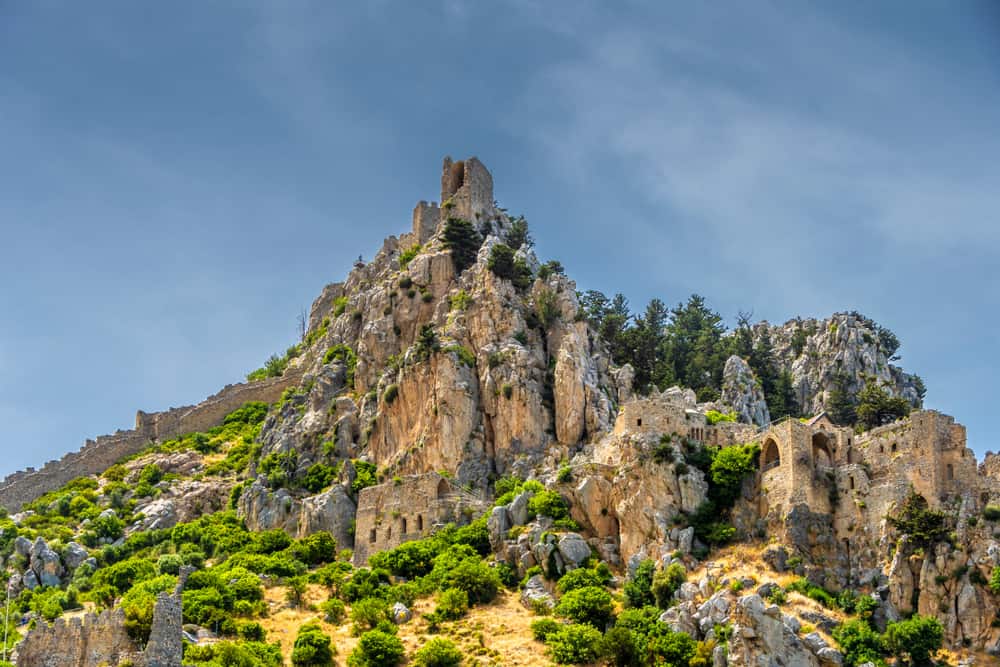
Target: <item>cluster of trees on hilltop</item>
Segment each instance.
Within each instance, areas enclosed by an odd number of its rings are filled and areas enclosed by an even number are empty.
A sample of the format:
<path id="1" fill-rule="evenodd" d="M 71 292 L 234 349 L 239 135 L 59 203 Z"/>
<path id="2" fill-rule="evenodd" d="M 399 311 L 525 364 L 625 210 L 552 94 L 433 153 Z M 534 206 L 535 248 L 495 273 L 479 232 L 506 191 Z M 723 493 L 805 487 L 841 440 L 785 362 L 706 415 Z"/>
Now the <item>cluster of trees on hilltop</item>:
<path id="1" fill-rule="evenodd" d="M 753 335 L 750 313 L 739 313 L 735 330 L 728 330 L 721 315 L 710 308 L 703 297 L 695 294 L 670 309 L 659 299 L 653 298 L 641 314 L 633 314 L 625 297 L 620 293 L 611 298 L 598 291 L 590 290 L 579 296 L 586 317 L 608 345 L 613 360 L 617 365 L 629 364 L 634 368 L 636 389 L 644 393 L 655 387 L 662 390 L 674 384 L 692 388 L 700 401 L 713 401 L 720 397 L 724 365 L 730 355 L 735 354 L 745 359 L 760 381 L 772 419 L 803 416 L 795 394 L 791 372 L 778 363 L 768 331 L 764 328 Z M 848 389 L 849 377 L 839 377 L 828 407 L 834 420 L 843 425 L 859 425 L 870 428 L 908 414 L 911 407 L 905 399 L 893 396 L 872 377 L 856 395 Z M 858 314 L 877 335 L 882 349 L 895 361 L 900 341 L 891 331 Z M 922 399 L 924 390 L 922 381 L 915 379 Z"/>
<path id="2" fill-rule="evenodd" d="M 795 396 L 790 371 L 779 368 L 769 335 L 765 331 L 754 340 L 749 315 L 740 313 L 736 330 L 730 335 L 721 315 L 708 307 L 703 297 L 693 294 L 686 302 L 669 309 L 660 299 L 653 298 L 641 315 L 632 315 L 626 298 L 619 293 L 610 299 L 601 292 L 592 290 L 581 294 L 580 299 L 586 317 L 607 343 L 615 364 L 629 363 L 635 369 L 637 389 L 644 392 L 655 386 L 661 390 L 676 384 L 692 388 L 700 401 L 717 400 L 720 395 L 725 362 L 732 353 L 743 357 L 760 380 L 772 417 L 798 416 L 800 411 Z"/>

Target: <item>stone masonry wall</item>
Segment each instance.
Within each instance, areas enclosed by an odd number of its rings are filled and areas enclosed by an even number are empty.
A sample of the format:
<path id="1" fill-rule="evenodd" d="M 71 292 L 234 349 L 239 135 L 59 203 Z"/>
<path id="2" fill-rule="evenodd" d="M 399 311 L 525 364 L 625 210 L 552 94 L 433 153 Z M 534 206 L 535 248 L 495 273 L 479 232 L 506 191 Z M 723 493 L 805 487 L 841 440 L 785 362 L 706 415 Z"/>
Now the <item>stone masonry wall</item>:
<path id="1" fill-rule="evenodd" d="M 160 593 L 155 604 L 150 637 L 145 650 L 129 636 L 125 629 L 124 611 L 120 608 L 69 619 L 59 618 L 51 626 L 42 622 L 26 636 L 16 649 L 15 664 L 19 667 L 90 667 L 113 666 L 130 661 L 136 667 L 180 667 L 182 658 L 182 590 L 193 568 L 185 567 L 181 571 L 177 587 L 172 594 Z"/>
<path id="2" fill-rule="evenodd" d="M 407 477 L 364 489 L 359 493 L 355 529 L 354 562 L 359 565 L 364 565 L 371 554 L 398 546 L 404 542 L 426 536 L 435 529 L 449 522 L 464 523 L 471 517 L 479 516 L 487 508 L 488 503 L 454 485 L 450 480 L 435 472 Z"/>
<path id="3" fill-rule="evenodd" d="M 49 461 L 40 469 L 31 468 L 11 474 L 0 482 L 0 506 L 15 513 L 24 505 L 80 476 L 98 474 L 123 458 L 138 453 L 152 441 L 163 441 L 185 433 L 205 430 L 221 423 L 224 416 L 249 401 L 275 402 L 287 387 L 299 383 L 303 371 L 297 368 L 289 368 L 283 376 L 257 382 L 229 385 L 216 394 L 196 405 L 170 409 L 163 412 L 153 413 L 137 412 L 135 429 L 88 440 L 80 450 L 68 454 L 58 460 Z"/>

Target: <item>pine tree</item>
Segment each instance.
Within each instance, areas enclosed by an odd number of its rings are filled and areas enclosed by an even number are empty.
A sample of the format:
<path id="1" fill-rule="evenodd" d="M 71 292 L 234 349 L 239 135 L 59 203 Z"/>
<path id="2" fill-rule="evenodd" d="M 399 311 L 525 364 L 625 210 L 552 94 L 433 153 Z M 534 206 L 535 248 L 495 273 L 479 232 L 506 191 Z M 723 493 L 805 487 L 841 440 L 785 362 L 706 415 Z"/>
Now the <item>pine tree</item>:
<path id="1" fill-rule="evenodd" d="M 844 372 L 840 370 L 834 378 L 834 386 L 828 395 L 825 408 L 832 421 L 840 426 L 853 426 L 857 420 L 856 403 L 850 391 L 850 377 Z"/>

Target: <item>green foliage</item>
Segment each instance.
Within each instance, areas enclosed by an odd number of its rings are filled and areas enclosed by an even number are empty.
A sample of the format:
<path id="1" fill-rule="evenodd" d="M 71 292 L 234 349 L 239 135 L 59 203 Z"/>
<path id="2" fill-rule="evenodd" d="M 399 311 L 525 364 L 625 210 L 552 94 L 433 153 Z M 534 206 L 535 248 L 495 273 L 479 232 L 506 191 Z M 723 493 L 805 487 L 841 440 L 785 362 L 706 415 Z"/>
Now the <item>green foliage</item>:
<path id="1" fill-rule="evenodd" d="M 247 381 L 252 382 L 262 380 L 271 377 L 280 377 L 286 369 L 290 361 L 296 357 L 301 353 L 301 349 L 299 345 L 293 345 L 287 349 L 284 355 L 280 356 L 272 354 L 265 362 L 263 367 L 253 371 L 247 375 Z"/>
<path id="2" fill-rule="evenodd" d="M 380 630 L 373 630 L 362 635 L 357 646 L 348 658 L 348 667 L 393 667 L 402 661 L 405 651 L 401 640 L 394 634 Z"/>
<path id="3" fill-rule="evenodd" d="M 440 344 L 433 325 L 429 324 L 421 325 L 414 347 L 415 355 L 418 360 L 427 360 L 431 355 L 440 349 Z"/>
<path id="4" fill-rule="evenodd" d="M 943 629 L 941 623 L 933 617 L 916 615 L 908 619 L 889 624 L 884 637 L 886 648 L 902 662 L 919 667 L 933 664 L 933 656 L 941 647 L 943 639 Z"/>
<path id="5" fill-rule="evenodd" d="M 170 575 L 163 575 L 140 583 L 131 587 L 123 597 L 121 605 L 125 615 L 125 628 L 131 637 L 142 643 L 148 639 L 152 627 L 153 613 L 157 593 L 171 591 L 176 587 L 177 578 Z"/>
<path id="6" fill-rule="evenodd" d="M 551 276 L 556 274 L 561 275 L 565 272 L 564 268 L 558 260 L 551 260 L 546 262 L 539 268 L 538 277 L 543 280 L 547 280 Z"/>
<path id="7" fill-rule="evenodd" d="M 291 659 L 293 665 L 297 667 L 328 667 L 333 665 L 333 657 L 336 653 L 336 648 L 332 645 L 330 636 L 323 632 L 318 623 L 312 622 L 300 627 L 294 643 Z"/>
<path id="8" fill-rule="evenodd" d="M 475 368 L 476 364 L 476 359 L 473 352 L 464 346 L 455 344 L 457 345 L 451 345 L 445 348 L 445 352 L 454 353 L 464 365 L 469 368 Z"/>
<path id="9" fill-rule="evenodd" d="M 442 588 L 456 588 L 466 592 L 470 604 L 489 603 L 494 599 L 499 591 L 501 584 L 497 571 L 485 563 L 477 556 L 471 556 L 463 559 L 453 567 L 444 572 L 440 580 Z"/>
<path id="10" fill-rule="evenodd" d="M 853 619 L 845 622 L 833 630 L 832 635 L 834 639 L 839 645 L 844 655 L 844 664 L 848 667 L 856 667 L 866 662 L 872 662 L 876 664 L 884 664 L 882 657 L 884 650 L 884 644 L 882 638 L 867 622 L 857 619 Z"/>
<path id="11" fill-rule="evenodd" d="M 401 251 L 399 257 L 399 265 L 400 269 L 406 269 L 411 260 L 418 255 L 423 247 L 419 244 L 414 245 Z"/>
<path id="12" fill-rule="evenodd" d="M 356 353 L 352 348 L 345 344 L 335 344 L 326 351 L 323 358 L 323 363 L 328 364 L 334 361 L 337 361 L 344 364 L 346 368 L 346 383 L 349 388 L 354 388 L 354 378 L 358 361 Z"/>
<path id="13" fill-rule="evenodd" d="M 569 504 L 561 495 L 554 491 L 548 490 L 543 490 L 536 493 L 528 502 L 528 510 L 530 514 L 540 516 L 546 516 L 558 520 L 569 516 Z"/>
<path id="14" fill-rule="evenodd" d="M 714 425 L 723 422 L 731 422 L 735 423 L 737 420 L 737 416 L 736 411 L 725 413 L 715 410 L 708 410 L 705 414 L 706 420 L 709 425 Z"/>
<path id="15" fill-rule="evenodd" d="M 334 625 L 339 625 L 342 621 L 345 615 L 346 610 L 344 602 L 337 598 L 332 597 L 320 604 L 320 611 L 323 612 L 325 621 Z"/>
<path id="16" fill-rule="evenodd" d="M 538 290 L 534 300 L 534 312 L 543 328 L 547 330 L 559 319 L 560 313 L 558 302 L 558 297 L 554 291 L 546 287 Z"/>
<path id="17" fill-rule="evenodd" d="M 506 244 L 498 243 L 491 248 L 487 266 L 493 274 L 502 279 L 511 281 L 514 286 L 519 289 L 526 289 L 531 283 L 532 273 L 523 260 L 515 258 L 515 250 Z"/>
<path id="18" fill-rule="evenodd" d="M 655 572 L 655 561 L 647 559 L 639 563 L 634 575 L 624 586 L 623 590 L 627 607 L 640 608 L 651 606 L 655 603 L 655 597 L 652 591 L 652 585 Z"/>
<path id="19" fill-rule="evenodd" d="M 755 442 L 747 445 L 735 445 L 718 449 L 713 457 L 710 467 L 710 497 L 721 507 L 731 507 L 740 493 L 744 478 L 756 471 L 757 466 L 756 461 L 759 454 L 759 447 Z"/>
<path id="20" fill-rule="evenodd" d="M 338 471 L 337 467 L 318 462 L 308 468 L 302 482 L 302 487 L 313 493 L 318 493 L 330 486 L 336 476 Z"/>
<path id="21" fill-rule="evenodd" d="M 868 379 L 864 388 L 857 394 L 857 423 L 866 429 L 874 428 L 907 416 L 912 409 L 912 405 L 904 398 L 892 396 L 873 377 Z"/>
<path id="22" fill-rule="evenodd" d="M 590 625 L 582 624 L 561 626 L 556 632 L 549 635 L 546 641 L 552 658 L 559 664 L 581 664 L 595 661 L 600 655 L 601 633 Z"/>
<path id="23" fill-rule="evenodd" d="M 857 420 L 857 403 L 850 390 L 850 378 L 845 372 L 841 371 L 834 376 L 833 387 L 828 394 L 825 409 L 833 422 L 842 426 L 853 426 Z"/>
<path id="24" fill-rule="evenodd" d="M 462 664 L 463 655 L 453 642 L 443 638 L 433 638 L 419 649 L 414 655 L 412 664 L 416 667 L 457 667 Z"/>
<path id="25" fill-rule="evenodd" d="M 609 582 L 609 573 L 606 571 L 600 571 L 596 569 L 579 568 L 570 571 L 563 575 L 557 584 L 557 589 L 559 593 L 564 594 L 577 589 L 588 587 L 603 587 Z"/>
<path id="26" fill-rule="evenodd" d="M 586 586 L 579 588 L 575 588 L 565 593 L 559 601 L 555 609 L 557 615 L 568 618 L 576 623 L 583 623 L 591 625 L 598 629 L 603 630 L 611 620 L 613 613 L 612 596 L 601 586 Z"/>
<path id="27" fill-rule="evenodd" d="M 929 509 L 926 499 L 911 489 L 910 493 L 897 512 L 895 516 L 887 516 L 888 522 L 901 532 L 910 536 L 912 544 L 916 547 L 927 547 L 939 542 L 946 541 L 949 535 L 949 528 L 946 522 L 947 516 L 942 512 Z"/>
<path id="28" fill-rule="evenodd" d="M 514 250 L 520 249 L 523 245 L 529 248 L 534 246 L 534 241 L 531 236 L 529 231 L 527 222 L 523 215 L 511 221 L 506 237 L 507 244 Z"/>
<path id="29" fill-rule="evenodd" d="M 983 518 L 988 521 L 994 522 L 996 521 L 1000 521 L 1000 506 L 994 505 L 987 505 L 983 511 Z"/>
<path id="30" fill-rule="evenodd" d="M 467 268 L 475 263 L 477 254 L 482 242 L 482 238 L 469 221 L 453 217 L 448 217 L 445 224 L 442 239 L 442 244 L 451 254 L 454 267 L 456 274 L 460 274 Z"/>
<path id="31" fill-rule="evenodd" d="M 357 459 L 353 459 L 352 463 L 355 469 L 356 475 L 351 487 L 354 494 L 357 494 L 361 489 L 376 485 L 378 483 L 377 476 L 377 468 L 375 464 Z"/>
<path id="32" fill-rule="evenodd" d="M 460 289 L 459 291 L 449 297 L 450 310 L 466 311 L 472 302 L 472 297 L 464 289 Z"/>
<path id="33" fill-rule="evenodd" d="M 572 469 L 569 465 L 562 465 L 557 474 L 557 482 L 562 483 L 566 483 L 571 482 L 573 478 L 573 474 Z"/>
<path id="34" fill-rule="evenodd" d="M 209 644 L 185 644 L 183 664 L 190 667 L 282 667 L 284 663 L 281 652 L 280 644 L 265 644 L 258 641 L 242 641 L 238 643 L 225 641 Z"/>
<path id="35" fill-rule="evenodd" d="M 549 617 L 544 617 L 532 621 L 530 628 L 533 636 L 536 640 L 545 642 L 551 636 L 558 632 L 563 626 L 563 624 Z"/>
<path id="36" fill-rule="evenodd" d="M 390 405 L 394 402 L 398 395 L 399 390 L 399 386 L 394 383 L 387 386 L 383 393 L 382 397 L 383 401 L 386 405 Z"/>
<path id="37" fill-rule="evenodd" d="M 438 603 L 435 611 L 443 620 L 456 620 L 464 616 L 467 612 L 469 608 L 469 597 L 465 590 L 457 588 L 448 588 L 441 592 L 438 597 Z"/>
<path id="38" fill-rule="evenodd" d="M 383 622 L 391 622 L 392 618 L 388 601 L 378 597 L 368 597 L 354 602 L 351 607 L 351 619 L 354 625 L 353 632 L 358 635 L 366 631 L 375 629 Z"/>
<path id="39" fill-rule="evenodd" d="M 992 570 L 988 585 L 991 592 L 1000 595 L 1000 566 L 995 566 Z"/>
<path id="40" fill-rule="evenodd" d="M 687 579 L 687 572 L 683 565 L 679 563 L 672 563 L 665 568 L 656 572 L 652 581 L 651 590 L 655 598 L 657 606 L 663 609 L 667 609 L 670 605 L 674 594 Z"/>

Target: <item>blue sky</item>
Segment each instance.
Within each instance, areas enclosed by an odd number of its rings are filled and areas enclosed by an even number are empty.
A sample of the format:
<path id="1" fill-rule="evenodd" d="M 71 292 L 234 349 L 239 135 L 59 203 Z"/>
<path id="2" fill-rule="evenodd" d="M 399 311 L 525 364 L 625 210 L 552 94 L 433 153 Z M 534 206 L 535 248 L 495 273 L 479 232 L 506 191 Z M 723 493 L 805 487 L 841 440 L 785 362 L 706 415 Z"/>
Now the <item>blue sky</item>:
<path id="1" fill-rule="evenodd" d="M 637 310 L 653 295 L 673 304 L 696 290 L 730 320 L 741 308 L 771 322 L 856 308 L 897 331 L 905 367 L 925 377 L 929 405 L 958 416 L 978 454 L 999 447 L 994 395 L 1000 284 L 1000 15 L 994 2 L 799 3 L 587 3 L 333 2 L 0 3 L 0 308 L 0 475 L 78 448 L 85 438 L 131 426 L 136 409 L 155 410 L 199 401 L 294 341 L 296 316 L 328 282 L 341 279 L 358 253 L 370 258 L 384 236 L 406 231 L 414 202 L 437 197 L 441 156 L 478 155 L 493 172 L 501 205 L 529 217 L 541 257 L 560 259 L 581 288 L 624 292 Z"/>

